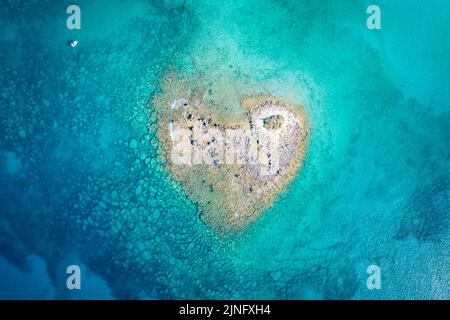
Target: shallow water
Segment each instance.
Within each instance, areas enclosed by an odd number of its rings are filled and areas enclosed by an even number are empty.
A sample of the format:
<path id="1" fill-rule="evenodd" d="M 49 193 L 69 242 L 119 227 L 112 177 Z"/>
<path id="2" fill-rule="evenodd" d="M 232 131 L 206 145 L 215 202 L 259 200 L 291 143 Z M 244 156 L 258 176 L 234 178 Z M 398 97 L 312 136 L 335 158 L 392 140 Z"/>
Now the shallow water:
<path id="1" fill-rule="evenodd" d="M 215 1 L 189 1 L 169 4 L 165 1 L 85 1 L 77 1 L 82 13 L 82 30 L 70 31 L 65 28 L 67 1 L 21 1 L 1 4 L 0 101 L 0 235 L 1 273 L 15 276 L 0 277 L 0 297 L 83 298 L 190 298 L 365 299 L 420 298 L 449 299 L 450 125 L 450 90 L 447 82 L 450 69 L 448 18 L 450 7 L 448 1 L 376 1 L 382 9 L 382 30 L 369 30 L 365 27 L 367 1 L 233 1 L 233 5 Z M 181 187 L 170 177 L 157 153 L 156 118 L 151 102 L 167 72 L 176 70 L 191 74 L 202 73 L 220 104 L 217 111 L 229 114 L 238 112 L 240 96 L 263 93 L 286 97 L 303 104 L 311 119 L 311 140 L 306 162 L 289 187 L 259 220 L 232 238 L 222 239 L 198 218 L 197 206 L 184 196 Z M 86 273 L 80 293 L 65 289 L 65 269 L 68 264 L 79 264 Z M 382 271 L 382 290 L 368 290 L 366 268 L 375 263 Z M 10 291 L 12 281 L 21 278 L 22 292 Z M 71 48 L 66 41 L 78 39 L 78 47 Z"/>

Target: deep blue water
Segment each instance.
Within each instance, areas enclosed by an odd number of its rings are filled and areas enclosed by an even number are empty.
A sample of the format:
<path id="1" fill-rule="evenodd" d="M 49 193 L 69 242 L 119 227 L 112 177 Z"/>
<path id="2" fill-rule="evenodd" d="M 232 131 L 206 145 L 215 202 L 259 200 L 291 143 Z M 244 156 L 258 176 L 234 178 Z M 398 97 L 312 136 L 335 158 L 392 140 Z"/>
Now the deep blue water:
<path id="1" fill-rule="evenodd" d="M 68 1 L 17 1 L 0 3 L 0 281 L 0 298 L 84 299 L 101 298 L 196 299 L 200 298 L 355 299 L 449 299 L 450 136 L 450 61 L 449 2 L 444 0 L 366 1 L 233 1 L 231 5 L 221 1 L 120 1 L 80 0 L 82 30 L 66 30 Z M 191 73 L 202 72 L 213 88 L 223 79 L 231 79 L 232 95 L 240 96 L 243 83 L 269 95 L 286 96 L 303 103 L 312 121 L 311 142 L 305 164 L 290 186 L 258 221 L 231 238 L 223 239 L 200 220 L 196 204 L 187 199 L 165 169 L 158 152 L 156 115 L 150 103 L 165 74 L 173 69 Z M 65 267 L 77 263 L 82 269 L 82 290 L 69 291 L 65 286 Z M 366 29 L 367 5 L 378 4 L 382 11 L 382 30 Z M 366 267 L 373 264 L 381 267 L 382 289 L 368 291 Z M 78 39 L 78 47 L 72 48 L 66 43 Z"/>

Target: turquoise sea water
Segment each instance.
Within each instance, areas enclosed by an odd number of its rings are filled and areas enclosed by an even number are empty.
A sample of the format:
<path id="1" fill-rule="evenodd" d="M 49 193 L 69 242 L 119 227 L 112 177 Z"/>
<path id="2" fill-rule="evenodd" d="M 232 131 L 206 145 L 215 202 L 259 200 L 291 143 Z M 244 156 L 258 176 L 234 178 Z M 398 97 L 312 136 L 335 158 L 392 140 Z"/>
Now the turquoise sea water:
<path id="1" fill-rule="evenodd" d="M 0 298 L 28 298 L 267 299 L 449 299 L 450 127 L 450 33 L 448 29 L 450 4 L 445 0 L 421 1 L 254 1 L 120 1 L 80 0 L 82 30 L 67 30 L 65 23 L 68 1 L 16 1 L 0 4 L 0 109 Z M 170 70 L 203 74 L 213 90 L 227 88 L 227 94 L 220 94 L 227 112 L 236 107 L 241 95 L 250 92 L 285 96 L 303 103 L 312 121 L 311 142 L 304 166 L 288 188 L 259 220 L 232 238 L 222 239 L 200 221 L 196 204 L 188 200 L 166 171 L 157 153 L 156 118 L 150 102 L 159 91 L 162 78 Z M 82 291 L 67 291 L 65 268 L 72 263 L 82 267 Z M 378 4 L 382 11 L 382 30 L 366 29 L 367 5 Z M 382 289 L 368 291 L 366 268 L 374 264 L 381 268 Z M 78 39 L 78 47 L 72 48 L 66 43 Z"/>

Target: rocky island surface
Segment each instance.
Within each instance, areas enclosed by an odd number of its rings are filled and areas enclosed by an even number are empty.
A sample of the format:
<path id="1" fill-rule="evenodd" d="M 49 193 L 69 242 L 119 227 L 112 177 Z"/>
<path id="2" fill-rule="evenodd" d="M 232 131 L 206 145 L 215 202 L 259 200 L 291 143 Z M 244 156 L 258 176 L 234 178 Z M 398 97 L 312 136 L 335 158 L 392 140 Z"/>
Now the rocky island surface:
<path id="1" fill-rule="evenodd" d="M 221 233 L 227 233 L 239 230 L 253 221 L 267 208 L 272 204 L 278 194 L 284 190 L 300 168 L 306 153 L 309 140 L 309 123 L 307 115 L 301 106 L 285 102 L 278 98 L 268 95 L 259 95 L 241 98 L 239 107 L 243 112 L 238 116 L 217 112 L 221 105 L 204 98 L 206 89 L 193 88 L 183 81 L 179 83 L 171 79 L 166 81 L 162 94 L 156 97 L 153 103 L 160 112 L 158 137 L 161 143 L 161 149 L 167 169 L 181 184 L 187 196 L 198 205 L 203 220 Z"/>

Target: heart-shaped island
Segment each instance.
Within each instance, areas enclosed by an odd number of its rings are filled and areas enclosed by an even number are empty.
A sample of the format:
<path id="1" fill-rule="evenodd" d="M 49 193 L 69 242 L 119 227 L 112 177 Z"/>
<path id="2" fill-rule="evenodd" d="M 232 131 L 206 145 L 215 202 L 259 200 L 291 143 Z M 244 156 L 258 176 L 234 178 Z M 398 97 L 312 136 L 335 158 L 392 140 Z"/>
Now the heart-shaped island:
<path id="1" fill-rule="evenodd" d="M 260 213 L 271 205 L 279 193 L 285 189 L 298 171 L 306 154 L 309 141 L 309 123 L 307 115 L 301 106 L 287 103 L 269 95 L 259 95 L 251 97 L 240 97 L 240 107 L 243 111 L 240 116 L 217 112 L 218 102 L 205 98 L 208 89 L 190 86 L 187 81 L 165 80 L 161 94 L 156 96 L 152 103 L 159 112 L 159 122 L 158 136 L 161 143 L 161 152 L 168 170 L 182 185 L 187 196 L 198 205 L 201 215 L 201 219 L 223 234 L 239 230 L 257 218 Z"/>

